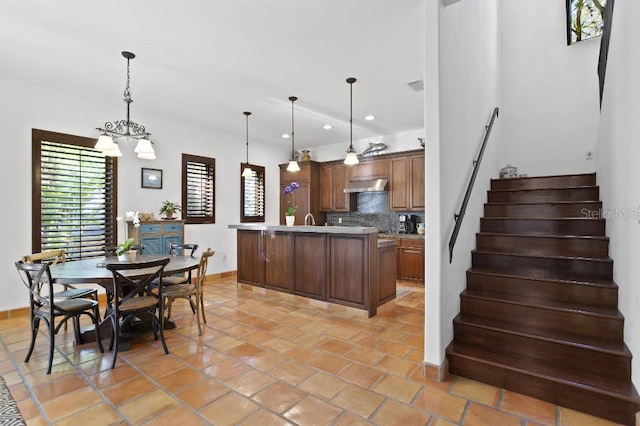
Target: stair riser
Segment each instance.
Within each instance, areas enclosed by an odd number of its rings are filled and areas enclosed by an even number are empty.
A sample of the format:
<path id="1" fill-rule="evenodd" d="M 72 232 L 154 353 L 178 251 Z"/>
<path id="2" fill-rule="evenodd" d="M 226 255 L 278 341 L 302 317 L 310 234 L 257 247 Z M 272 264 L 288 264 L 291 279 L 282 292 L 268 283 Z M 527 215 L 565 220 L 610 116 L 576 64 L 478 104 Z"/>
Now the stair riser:
<path id="1" fill-rule="evenodd" d="M 487 191 L 487 199 L 489 203 L 533 203 L 563 201 L 599 201 L 599 187 L 587 187 L 585 188 L 549 189 L 506 191 Z"/>
<path id="2" fill-rule="evenodd" d="M 534 274 L 533 277 L 542 278 L 552 278 L 573 275 L 576 280 L 612 280 L 613 267 L 612 262 L 576 259 L 541 258 L 521 256 L 511 256 L 500 254 L 474 253 L 472 255 L 472 266 L 475 268 L 495 269 L 507 272 L 511 271 L 516 272 L 520 275 L 529 274 Z"/>
<path id="3" fill-rule="evenodd" d="M 477 235 L 477 247 L 479 250 L 500 252 L 507 253 L 532 254 L 552 256 L 600 257 L 608 257 L 608 240 L 604 239 L 564 238 L 554 238 L 515 236 L 491 235 Z"/>
<path id="4" fill-rule="evenodd" d="M 575 219 L 555 220 L 551 219 L 541 220 L 481 218 L 481 232 L 509 233 L 514 234 L 553 235 L 597 236 L 605 236 L 605 219 Z"/>
<path id="5" fill-rule="evenodd" d="M 477 291 L 484 291 L 513 296 L 525 296 L 533 298 L 549 300 L 564 303 L 568 303 L 616 309 L 618 305 L 618 286 L 605 287 L 593 286 L 586 284 L 577 284 L 540 280 L 536 280 L 478 274 L 467 272 L 467 289 Z"/>
<path id="6" fill-rule="evenodd" d="M 502 321 L 507 324 L 511 324 L 529 327 L 533 330 L 553 330 L 604 339 L 617 342 L 623 340 L 623 320 L 615 319 L 583 314 L 584 313 L 561 311 L 529 306 L 519 305 L 492 300 L 469 297 L 461 294 L 461 315 L 471 315 L 483 318 Z"/>
<path id="7" fill-rule="evenodd" d="M 524 178 L 514 179 L 491 179 L 491 190 L 512 189 L 540 189 L 561 188 L 585 186 L 596 186 L 596 181 L 595 173 L 586 175 L 559 176 L 547 177 Z"/>
<path id="8" fill-rule="evenodd" d="M 535 218 L 587 218 L 598 217 L 602 207 L 601 202 L 576 202 L 574 203 L 558 203 L 536 204 L 485 204 L 484 209 L 484 217 L 512 217 Z"/>
<path id="9" fill-rule="evenodd" d="M 509 370 L 501 367 L 462 357 L 452 353 L 448 353 L 449 369 L 451 373 L 489 384 L 499 388 L 503 388 L 576 410 L 604 418 L 621 424 L 630 425 L 635 425 L 635 412 L 638 408 L 635 403 L 613 397 L 590 390 L 564 383 L 560 383 L 544 378 L 538 377 L 522 372 Z"/>
<path id="10" fill-rule="evenodd" d="M 588 377 L 595 373 L 615 382 L 619 380 L 628 380 L 631 374 L 631 358 L 603 352 L 584 347 L 546 341 L 520 335 L 488 329 L 458 322 L 454 322 L 454 333 L 457 341 L 472 344 L 505 354 L 512 354 L 518 357 L 529 357 L 573 371 L 575 374 L 579 374 L 576 369 L 584 371 Z"/>

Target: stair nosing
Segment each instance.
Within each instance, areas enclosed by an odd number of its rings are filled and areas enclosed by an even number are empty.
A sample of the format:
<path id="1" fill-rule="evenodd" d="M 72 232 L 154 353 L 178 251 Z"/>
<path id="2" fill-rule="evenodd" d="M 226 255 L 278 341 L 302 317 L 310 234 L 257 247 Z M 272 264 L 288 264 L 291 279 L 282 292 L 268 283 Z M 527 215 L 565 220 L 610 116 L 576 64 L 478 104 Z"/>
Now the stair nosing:
<path id="1" fill-rule="evenodd" d="M 557 201 L 552 201 L 530 202 L 529 203 L 525 202 L 486 202 L 485 206 L 494 206 L 517 205 L 541 205 L 556 204 L 567 205 L 571 204 L 598 203 L 602 204 L 602 200 L 570 201 L 562 201 L 564 200 Z"/>
<path id="2" fill-rule="evenodd" d="M 490 217 L 483 217 L 480 219 L 495 220 L 519 220 L 542 221 L 546 220 L 548 221 L 552 220 L 563 221 L 573 220 L 584 221 L 605 221 L 605 218 L 583 217 L 525 217 L 503 216 L 492 216 Z"/>
<path id="3" fill-rule="evenodd" d="M 572 174 L 558 175 L 536 176 L 525 176 L 521 177 L 504 179 L 496 178 L 491 178 L 491 181 L 509 181 L 522 180 L 543 179 L 556 178 L 577 177 L 596 176 L 595 172 L 590 173 L 584 173 Z"/>

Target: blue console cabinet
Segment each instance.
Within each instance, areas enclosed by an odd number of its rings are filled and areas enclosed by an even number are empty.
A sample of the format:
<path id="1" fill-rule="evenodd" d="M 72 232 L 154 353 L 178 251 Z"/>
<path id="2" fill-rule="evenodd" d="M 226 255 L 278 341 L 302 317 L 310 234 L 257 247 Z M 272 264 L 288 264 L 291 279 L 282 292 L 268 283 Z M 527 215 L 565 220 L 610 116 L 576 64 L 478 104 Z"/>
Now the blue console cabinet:
<path id="1" fill-rule="evenodd" d="M 184 240 L 184 220 L 173 220 L 171 221 L 161 220 L 155 221 L 143 221 L 138 228 L 134 228 L 131 222 L 128 222 L 128 229 L 129 235 L 133 236 L 136 244 L 143 244 L 145 247 L 144 254 L 169 254 L 169 250 L 170 244 L 182 244 Z"/>

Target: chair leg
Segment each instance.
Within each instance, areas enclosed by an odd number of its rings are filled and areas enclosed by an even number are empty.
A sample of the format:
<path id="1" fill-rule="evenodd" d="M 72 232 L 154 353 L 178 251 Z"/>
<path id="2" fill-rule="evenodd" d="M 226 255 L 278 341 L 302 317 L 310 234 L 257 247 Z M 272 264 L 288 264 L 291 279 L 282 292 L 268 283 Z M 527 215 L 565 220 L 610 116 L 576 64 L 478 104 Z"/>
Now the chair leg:
<path id="1" fill-rule="evenodd" d="M 53 318 L 48 322 L 49 330 L 49 359 L 48 363 L 47 374 L 50 374 L 52 369 L 53 356 L 54 352 L 55 335 L 55 331 Z"/>
<path id="2" fill-rule="evenodd" d="M 198 299 L 198 295 L 196 295 L 195 314 L 197 319 L 198 335 L 202 337 L 202 328 L 200 318 L 200 305 Z M 189 300 L 192 305 L 192 310 L 193 308 L 193 303 L 191 303 L 191 298 L 189 298 Z"/>
<path id="3" fill-rule="evenodd" d="M 202 318 L 204 323 L 207 323 L 204 307 L 203 295 L 202 292 L 199 296 L 200 308 L 200 310 L 202 314 Z"/>
<path id="4" fill-rule="evenodd" d="M 29 362 L 29 360 L 33 352 L 35 345 L 36 337 L 38 332 L 40 320 L 40 318 L 33 318 L 31 322 L 31 341 L 29 349 L 24 361 L 25 362 Z"/>
<path id="5" fill-rule="evenodd" d="M 111 319 L 112 321 L 112 335 L 110 345 L 110 350 L 112 350 L 113 359 L 112 364 L 111 370 L 115 367 L 119 345 L 119 336 L 120 332 L 119 325 L 119 320 L 114 314 Z"/>
<path id="6" fill-rule="evenodd" d="M 100 333 L 99 309 L 97 305 L 94 309 L 94 327 L 96 339 L 99 349 L 101 353 L 104 353 L 104 349 L 102 343 Z"/>
<path id="7" fill-rule="evenodd" d="M 188 299 L 188 300 L 190 304 L 191 309 L 193 314 L 196 314 L 197 310 L 191 297 L 190 295 Z"/>
<path id="8" fill-rule="evenodd" d="M 158 315 L 159 329 L 160 338 L 165 354 L 169 354 L 169 351 L 165 340 L 164 333 L 164 304 L 162 300 L 161 299 L 160 303 Z"/>

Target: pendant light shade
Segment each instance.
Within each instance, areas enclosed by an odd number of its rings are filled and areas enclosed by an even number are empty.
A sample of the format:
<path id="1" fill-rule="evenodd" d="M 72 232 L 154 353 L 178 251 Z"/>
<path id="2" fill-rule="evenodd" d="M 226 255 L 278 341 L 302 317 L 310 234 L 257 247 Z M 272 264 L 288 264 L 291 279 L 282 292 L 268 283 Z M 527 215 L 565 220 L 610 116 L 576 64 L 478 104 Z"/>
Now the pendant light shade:
<path id="1" fill-rule="evenodd" d="M 291 137 L 292 147 L 290 160 L 286 171 L 294 172 L 299 171 L 300 168 L 295 157 L 294 131 L 294 103 L 298 98 L 294 96 L 287 98 L 291 101 L 292 107 L 292 126 Z"/>
<path id="2" fill-rule="evenodd" d="M 246 116 L 246 163 L 245 168 L 244 168 L 242 173 L 242 177 L 247 178 L 249 178 L 253 176 L 253 172 L 249 165 L 248 152 L 249 154 L 249 146 L 248 125 L 248 119 L 250 114 L 251 116 L 251 112 L 246 111 L 242 113 Z"/>
<path id="3" fill-rule="evenodd" d="M 344 165 L 354 165 L 359 163 L 359 161 L 355 150 L 353 146 L 352 130 L 353 116 L 352 108 L 353 102 L 352 103 L 353 94 L 352 90 L 353 86 L 357 79 L 352 77 L 345 80 L 350 85 L 350 145 L 347 151 L 347 154 L 344 161 Z"/>

